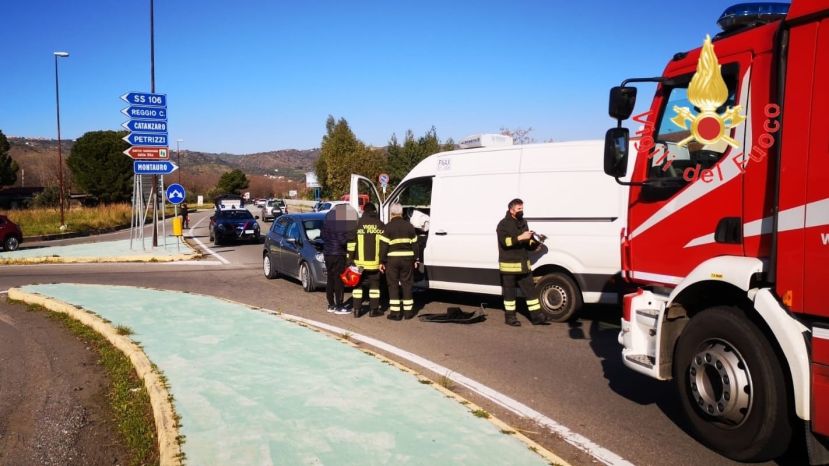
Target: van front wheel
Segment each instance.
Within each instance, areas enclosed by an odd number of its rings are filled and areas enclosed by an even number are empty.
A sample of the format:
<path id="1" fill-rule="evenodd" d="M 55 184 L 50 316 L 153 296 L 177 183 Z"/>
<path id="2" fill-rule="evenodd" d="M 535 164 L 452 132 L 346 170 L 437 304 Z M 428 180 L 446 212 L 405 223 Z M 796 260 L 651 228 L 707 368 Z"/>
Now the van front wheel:
<path id="1" fill-rule="evenodd" d="M 570 277 L 563 273 L 559 272 L 555 272 L 543 276 L 536 284 L 537 289 L 539 293 L 539 300 L 542 308 L 547 314 L 551 315 L 554 322 L 564 322 L 570 319 L 582 307 L 582 296 L 577 286 Z"/>

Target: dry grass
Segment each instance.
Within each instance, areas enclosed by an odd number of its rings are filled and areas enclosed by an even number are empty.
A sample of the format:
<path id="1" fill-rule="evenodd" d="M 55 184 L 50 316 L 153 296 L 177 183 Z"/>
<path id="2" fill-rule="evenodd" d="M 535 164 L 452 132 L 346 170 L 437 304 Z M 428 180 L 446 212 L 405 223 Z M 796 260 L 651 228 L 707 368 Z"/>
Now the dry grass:
<path id="1" fill-rule="evenodd" d="M 95 207 L 73 207 L 65 211 L 65 220 L 67 227 L 66 232 L 85 232 L 121 226 L 129 226 L 131 217 L 131 205 L 127 203 L 102 205 Z M 24 236 L 30 236 L 61 233 L 60 228 L 60 212 L 58 208 L 33 208 L 22 210 L 17 210 L 6 212 L 10 219 L 19 225 L 23 232 Z"/>

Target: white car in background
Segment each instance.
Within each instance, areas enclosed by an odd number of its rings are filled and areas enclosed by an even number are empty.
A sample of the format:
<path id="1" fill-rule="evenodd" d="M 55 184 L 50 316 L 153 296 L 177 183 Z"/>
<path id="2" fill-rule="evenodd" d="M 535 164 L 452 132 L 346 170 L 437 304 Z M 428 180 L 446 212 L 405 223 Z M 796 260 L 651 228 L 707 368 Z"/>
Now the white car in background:
<path id="1" fill-rule="evenodd" d="M 342 204 L 350 204 L 346 201 L 319 201 L 314 207 L 314 212 L 327 212 L 333 208 L 337 205 Z"/>

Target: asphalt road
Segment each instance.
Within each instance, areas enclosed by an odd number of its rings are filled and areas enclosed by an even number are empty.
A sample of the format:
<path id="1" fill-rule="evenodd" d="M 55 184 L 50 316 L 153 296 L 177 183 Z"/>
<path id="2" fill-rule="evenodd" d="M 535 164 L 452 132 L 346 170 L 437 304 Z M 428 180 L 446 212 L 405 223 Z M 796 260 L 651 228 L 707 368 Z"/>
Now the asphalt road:
<path id="1" fill-rule="evenodd" d="M 261 245 L 239 244 L 218 247 L 212 250 L 219 256 L 206 255 L 202 265 L 184 264 L 128 264 L 46 265 L 0 267 L 0 291 L 13 286 L 35 283 L 67 282 L 130 285 L 182 290 L 217 296 L 337 325 L 350 331 L 377 338 L 438 363 L 516 399 L 634 464 L 715 465 L 737 464 L 709 450 L 687 434 L 671 383 L 652 380 L 624 368 L 620 358 L 620 348 L 616 340 L 621 309 L 609 306 L 587 307 L 576 322 L 546 326 L 532 326 L 522 317 L 522 328 L 504 326 L 499 297 L 451 293 L 424 292 L 416 295 L 416 307 L 422 307 L 421 312 L 444 312 L 448 306 L 459 305 L 468 311 L 484 302 L 489 309 L 487 322 L 471 325 L 434 324 L 417 321 L 392 322 L 384 318 L 337 316 L 327 313 L 324 292 L 304 293 L 297 282 L 284 279 L 266 280 L 261 271 Z M 593 464 L 592 458 L 564 442 L 553 438 L 488 401 L 460 391 L 505 420 L 512 422 L 561 456 L 574 464 Z M 207 239 L 207 211 L 190 215 L 195 238 L 212 248 Z M 271 224 L 263 224 L 263 232 Z"/>

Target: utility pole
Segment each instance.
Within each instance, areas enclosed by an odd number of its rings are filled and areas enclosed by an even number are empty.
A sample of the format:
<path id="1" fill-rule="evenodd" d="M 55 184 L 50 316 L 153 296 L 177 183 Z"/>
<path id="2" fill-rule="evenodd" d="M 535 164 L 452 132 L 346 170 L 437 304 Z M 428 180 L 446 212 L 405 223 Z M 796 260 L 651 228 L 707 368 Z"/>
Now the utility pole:
<path id="1" fill-rule="evenodd" d="M 151 200 L 153 203 L 153 228 L 152 247 L 158 247 L 158 228 L 159 184 L 159 175 L 153 175 L 153 181 L 151 193 Z M 151 83 L 151 93 L 155 94 L 155 80 L 154 57 L 154 0 L 150 0 L 150 61 Z"/>

